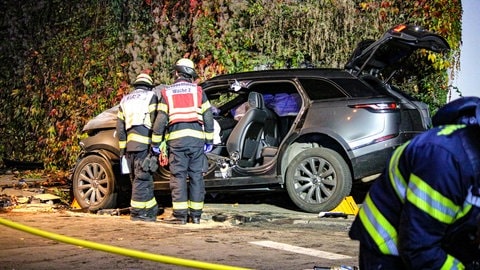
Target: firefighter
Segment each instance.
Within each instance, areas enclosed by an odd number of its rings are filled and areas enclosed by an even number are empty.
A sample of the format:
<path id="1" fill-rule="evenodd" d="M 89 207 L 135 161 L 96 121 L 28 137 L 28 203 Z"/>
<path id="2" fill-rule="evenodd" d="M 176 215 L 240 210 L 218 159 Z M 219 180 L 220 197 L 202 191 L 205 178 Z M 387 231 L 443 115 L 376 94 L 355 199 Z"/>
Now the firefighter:
<path id="1" fill-rule="evenodd" d="M 438 111 L 432 119 L 434 127 L 401 146 L 395 150 L 384 172 L 371 187 L 358 214 L 353 223 L 349 233 L 351 238 L 360 241 L 359 264 L 361 270 L 376 269 L 476 269 L 480 260 L 479 240 L 480 204 L 480 97 L 464 97 L 447 104 Z"/>
<path id="2" fill-rule="evenodd" d="M 158 209 L 158 205 L 154 196 L 152 171 L 147 167 L 143 166 L 150 155 L 149 150 L 151 143 L 152 128 L 156 115 L 156 107 L 159 100 L 152 90 L 153 84 L 152 78 L 147 74 L 141 72 L 133 83 L 134 91 L 123 97 L 120 103 L 118 114 L 117 127 L 117 132 L 119 140 L 120 154 L 121 157 L 125 156 L 130 169 L 130 178 L 132 183 L 131 206 L 130 212 L 132 221 L 156 221 Z"/>
<path id="3" fill-rule="evenodd" d="M 180 224 L 184 224 L 190 219 L 191 223 L 199 224 L 203 208 L 205 193 L 205 187 L 202 174 L 204 162 L 206 158 L 204 153 L 211 151 L 213 146 L 214 123 L 210 103 L 202 88 L 193 81 L 198 77 L 194 69 L 194 63 L 189 59 L 183 58 L 178 60 L 174 66 L 174 83 L 162 90 L 157 110 L 158 114 L 154 127 L 152 140 L 153 148 L 157 151 L 159 143 L 165 138 L 169 151 L 169 169 L 171 173 L 170 185 L 172 201 L 173 216 L 163 219 L 164 222 Z M 168 135 L 164 138 L 164 131 Z"/>

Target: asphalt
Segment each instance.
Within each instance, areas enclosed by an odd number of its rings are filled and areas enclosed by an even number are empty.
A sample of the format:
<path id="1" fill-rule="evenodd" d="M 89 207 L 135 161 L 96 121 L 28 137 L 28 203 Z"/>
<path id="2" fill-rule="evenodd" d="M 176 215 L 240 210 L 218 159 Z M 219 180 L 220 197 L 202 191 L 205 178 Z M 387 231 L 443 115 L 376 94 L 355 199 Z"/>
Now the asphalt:
<path id="1" fill-rule="evenodd" d="M 354 217 L 350 215 L 344 217 L 320 217 L 318 213 L 307 213 L 299 209 L 291 202 L 286 193 L 282 192 L 233 192 L 235 193 L 207 194 L 202 217 L 203 222 L 212 222 L 229 223 L 233 225 L 262 223 L 287 224 L 338 224 L 350 223 Z M 33 173 L 28 174 L 5 170 L 0 172 L 0 210 L 18 212 L 34 212 L 69 211 L 91 215 L 128 215 L 128 208 L 121 211 L 117 209 L 108 209 L 89 214 L 88 210 L 75 208 L 72 203 L 70 187 L 62 182 L 55 181 L 46 176 L 37 176 Z M 171 205 L 168 205 L 168 198 L 160 198 L 159 202 L 162 210 L 158 218 L 160 219 L 171 214 Z M 21 175 L 33 175 L 27 178 Z"/>

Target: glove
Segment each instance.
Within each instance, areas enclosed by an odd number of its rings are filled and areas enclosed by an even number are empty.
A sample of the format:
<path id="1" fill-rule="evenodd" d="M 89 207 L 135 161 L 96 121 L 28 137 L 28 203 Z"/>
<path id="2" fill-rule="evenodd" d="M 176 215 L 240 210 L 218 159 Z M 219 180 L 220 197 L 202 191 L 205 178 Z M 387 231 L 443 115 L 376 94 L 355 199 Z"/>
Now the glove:
<path id="1" fill-rule="evenodd" d="M 158 156 L 153 155 L 153 156 L 150 157 L 149 170 L 152 172 L 156 172 L 159 166 L 158 161 Z"/>
<path id="2" fill-rule="evenodd" d="M 151 149 L 152 153 L 157 156 L 160 155 L 160 150 L 158 146 L 153 146 Z"/>
<path id="3" fill-rule="evenodd" d="M 150 169 L 150 155 L 146 155 L 148 156 L 143 160 L 141 167 L 142 166 L 143 171 L 148 172 Z"/>
<path id="4" fill-rule="evenodd" d="M 212 151 L 213 147 L 213 145 L 211 144 L 205 144 L 204 147 L 204 153 L 208 153 Z"/>

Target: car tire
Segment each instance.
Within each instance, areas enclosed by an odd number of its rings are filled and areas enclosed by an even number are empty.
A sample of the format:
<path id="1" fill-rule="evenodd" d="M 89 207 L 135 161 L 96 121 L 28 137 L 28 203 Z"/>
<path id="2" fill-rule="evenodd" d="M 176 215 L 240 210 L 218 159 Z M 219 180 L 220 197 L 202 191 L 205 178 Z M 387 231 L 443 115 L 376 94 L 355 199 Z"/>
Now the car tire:
<path id="1" fill-rule="evenodd" d="M 307 212 L 317 213 L 334 209 L 350 192 L 352 187 L 352 177 L 348 166 L 342 157 L 336 152 L 327 148 L 312 148 L 301 152 L 290 162 L 286 174 L 286 189 L 293 203 L 301 209 Z"/>
<path id="2" fill-rule="evenodd" d="M 96 155 L 90 155 L 83 158 L 77 165 L 73 177 L 73 193 L 75 198 L 82 209 L 88 208 L 91 211 L 102 209 L 116 208 L 117 196 L 115 185 L 115 180 L 111 164 L 108 161 L 101 157 Z"/>

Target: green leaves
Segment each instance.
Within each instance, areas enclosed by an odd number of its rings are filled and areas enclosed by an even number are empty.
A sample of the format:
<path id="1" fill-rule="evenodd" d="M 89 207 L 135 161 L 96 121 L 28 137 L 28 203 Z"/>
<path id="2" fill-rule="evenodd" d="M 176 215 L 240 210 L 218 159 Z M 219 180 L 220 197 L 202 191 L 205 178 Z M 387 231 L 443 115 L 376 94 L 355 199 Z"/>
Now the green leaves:
<path id="1" fill-rule="evenodd" d="M 6 19 L 0 29 L 0 36 L 5 41 L 0 47 L 1 66 L 0 91 L 0 156 L 27 161 L 43 161 L 48 168 L 67 170 L 73 165 L 80 150 L 78 144 L 83 135 L 81 129 L 87 121 L 104 110 L 116 104 L 131 88 L 130 83 L 141 70 L 151 69 L 155 84 L 172 83 L 171 67 L 178 58 L 187 57 L 192 59 L 202 80 L 221 74 L 264 68 L 288 68 L 311 64 L 320 67 L 343 67 L 355 47 L 362 39 L 377 38 L 393 25 L 409 21 L 441 33 L 448 41 L 453 50 L 449 55 L 419 54 L 394 78 L 395 82 L 406 85 L 409 93 L 430 104 L 433 109 L 445 102 L 448 83 L 447 70 L 458 68 L 461 24 L 461 5 L 455 0 L 398 1 L 388 0 L 349 1 L 315 0 L 294 1 L 248 0 L 199 1 L 91 0 L 71 2 L 67 1 L 20 1 L 6 0 L 3 5 Z"/>

